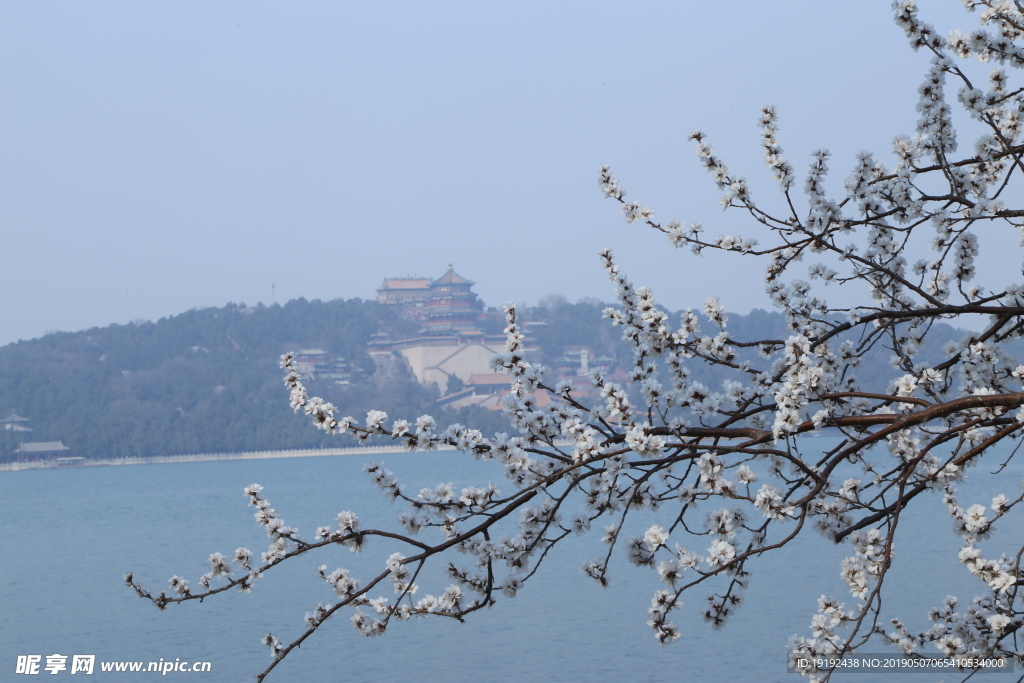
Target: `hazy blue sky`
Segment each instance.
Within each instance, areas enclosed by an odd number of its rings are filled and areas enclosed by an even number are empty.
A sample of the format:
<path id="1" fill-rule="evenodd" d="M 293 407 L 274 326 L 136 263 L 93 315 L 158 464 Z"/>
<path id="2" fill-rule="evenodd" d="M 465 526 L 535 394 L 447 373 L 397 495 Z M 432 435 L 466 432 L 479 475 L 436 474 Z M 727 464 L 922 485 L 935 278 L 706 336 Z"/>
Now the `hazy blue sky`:
<path id="1" fill-rule="evenodd" d="M 779 106 L 782 146 L 802 177 L 812 149 L 830 147 L 835 179 L 841 182 L 860 148 L 887 153 L 892 135 L 913 132 L 917 93 L 928 59 L 912 51 L 890 17 L 890 1 L 740 0 L 721 2 L 360 2 L 4 3 L 0 11 L 0 344 L 45 333 L 176 314 L 194 306 L 270 302 L 273 283 L 278 303 L 290 298 L 372 297 L 385 275 L 441 275 L 449 262 L 474 281 L 485 303 L 534 302 L 549 293 L 610 299 L 613 293 L 595 255 L 609 245 L 635 282 L 653 286 L 660 301 L 673 308 L 696 305 L 715 293 L 731 311 L 766 305 L 758 268 L 677 251 L 651 232 L 628 226 L 596 186 L 598 165 L 609 163 L 631 196 L 654 208 L 658 217 L 703 222 L 708 232 L 758 236 L 740 212 L 721 213 L 716 189 L 698 164 L 685 134 L 701 126 L 732 169 L 748 177 L 756 196 L 769 196 L 773 186 L 758 147 L 757 107 L 768 102 Z M 920 0 L 922 16 L 943 30 L 977 25 L 958 0 Z"/>

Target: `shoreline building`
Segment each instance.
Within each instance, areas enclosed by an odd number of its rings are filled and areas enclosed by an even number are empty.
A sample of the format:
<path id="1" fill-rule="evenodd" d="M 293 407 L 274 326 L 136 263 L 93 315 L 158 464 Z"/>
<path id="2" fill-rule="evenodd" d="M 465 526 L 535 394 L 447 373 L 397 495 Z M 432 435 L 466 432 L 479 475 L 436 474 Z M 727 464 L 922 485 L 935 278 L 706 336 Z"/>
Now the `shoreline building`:
<path id="1" fill-rule="evenodd" d="M 403 340 L 390 340 L 379 336 L 370 345 L 370 355 L 376 358 L 398 355 L 403 358 L 418 381 L 423 385 L 436 384 L 442 395 L 446 393 L 451 378 L 455 377 L 465 384 L 472 375 L 490 374 L 489 359 L 505 349 L 505 337 L 501 335 L 488 335 L 478 327 L 485 314 L 483 304 L 472 290 L 474 283 L 455 272 L 449 263 L 447 272 L 435 280 L 430 280 L 425 289 L 421 286 L 423 278 L 388 278 L 378 290 L 378 301 L 413 309 L 422 326 L 417 337 Z"/>
<path id="2" fill-rule="evenodd" d="M 19 461 L 28 460 L 33 458 L 36 460 L 61 460 L 57 457 L 70 449 L 60 441 L 55 441 L 51 442 L 21 442 L 13 454 L 17 456 Z"/>

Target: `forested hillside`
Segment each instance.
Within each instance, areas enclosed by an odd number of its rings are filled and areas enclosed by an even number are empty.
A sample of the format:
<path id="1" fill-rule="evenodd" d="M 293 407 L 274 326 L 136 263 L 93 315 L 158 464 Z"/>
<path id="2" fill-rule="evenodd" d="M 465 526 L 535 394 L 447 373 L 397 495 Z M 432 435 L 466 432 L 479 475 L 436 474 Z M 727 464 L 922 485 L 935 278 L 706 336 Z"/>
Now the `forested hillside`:
<path id="1" fill-rule="evenodd" d="M 351 443 L 346 437 L 331 437 L 311 427 L 305 417 L 291 413 L 277 360 L 284 351 L 316 347 L 347 359 L 351 383 L 343 387 L 328 381 L 307 381 L 310 391 L 328 397 L 343 413 L 362 418 L 369 409 L 384 409 L 392 415 L 413 418 L 428 411 L 442 421 L 458 421 L 490 432 L 509 428 L 500 413 L 473 408 L 455 412 L 436 408 L 437 390 L 419 385 L 399 362 L 385 375 L 377 374 L 365 345 L 379 331 L 398 339 L 415 334 L 419 324 L 403 317 L 393 308 L 362 300 L 307 301 L 301 298 L 282 305 L 249 307 L 238 305 L 194 310 L 158 321 L 111 326 L 73 333 L 57 333 L 0 347 L 0 418 L 14 412 L 28 419 L 32 432 L 0 431 L 0 459 L 9 459 L 20 441 L 63 441 L 70 453 L 92 458 L 335 446 Z M 601 316 L 606 304 L 594 301 L 571 303 L 553 296 L 545 305 L 525 310 L 524 319 L 544 324 L 530 326 L 531 344 L 539 361 L 552 365 L 568 349 L 585 346 L 594 353 L 613 358 L 619 368 L 629 365 L 620 332 Z M 756 310 L 747 316 L 729 315 L 728 329 L 740 338 L 784 338 L 788 335 L 782 315 Z M 859 373 L 887 379 L 901 374 L 888 366 L 889 354 L 881 344 Z M 722 389 L 711 367 L 694 360 L 691 375 L 714 390 Z M 932 335 L 939 342 L 963 339 L 964 335 L 946 326 Z M 703 333 L 713 335 L 719 330 L 702 319 Z M 936 344 L 921 359 L 938 358 Z M 744 353 L 756 363 L 755 352 Z"/>
<path id="2" fill-rule="evenodd" d="M 0 348 L 0 412 L 6 417 L 12 410 L 29 419 L 30 433 L 1 432 L 3 454 L 9 456 L 18 441 L 63 440 L 74 455 L 105 457 L 316 446 L 330 444 L 330 440 L 288 409 L 277 358 L 283 351 L 318 346 L 345 357 L 352 367 L 353 398 L 362 392 L 375 367 L 366 352 L 366 342 L 378 329 L 400 334 L 416 330 L 416 325 L 375 302 L 357 300 L 321 302 L 298 299 L 281 306 L 248 308 L 236 305 L 191 311 L 154 322 L 109 326 L 76 333 L 57 333 Z M 413 381 L 388 387 L 390 396 L 368 396 L 383 399 L 397 408 L 421 405 L 432 398 Z"/>

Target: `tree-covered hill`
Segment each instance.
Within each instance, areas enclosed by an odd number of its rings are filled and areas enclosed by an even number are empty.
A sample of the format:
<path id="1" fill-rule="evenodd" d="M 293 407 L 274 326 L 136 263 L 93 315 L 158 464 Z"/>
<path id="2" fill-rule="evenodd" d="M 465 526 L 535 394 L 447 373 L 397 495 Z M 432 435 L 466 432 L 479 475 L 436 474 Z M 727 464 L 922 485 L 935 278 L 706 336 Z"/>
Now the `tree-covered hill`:
<path id="1" fill-rule="evenodd" d="M 350 383 L 341 387 L 332 380 L 308 380 L 308 389 L 333 401 L 343 413 L 360 418 L 372 408 L 409 419 L 429 411 L 441 422 L 457 421 L 489 432 L 509 430 L 502 414 L 476 407 L 450 412 L 436 407 L 437 389 L 419 385 L 401 363 L 393 363 L 387 373 L 378 372 L 366 348 L 373 334 L 383 332 L 395 339 L 415 335 L 419 325 L 390 307 L 359 299 L 326 301 L 298 299 L 283 305 L 247 307 L 243 304 L 193 310 L 157 321 L 110 326 L 72 333 L 57 333 L 0 347 L 0 418 L 14 412 L 28 419 L 32 432 L 0 431 L 0 459 L 9 459 L 20 441 L 63 441 L 71 455 L 100 458 L 334 446 L 350 443 L 346 437 L 332 437 L 312 428 L 305 417 L 290 412 L 278 362 L 282 352 L 315 347 L 346 360 Z M 630 356 L 619 329 L 601 317 L 606 304 L 591 300 L 573 303 L 551 296 L 544 305 L 524 310 L 530 337 L 536 359 L 552 367 L 567 350 L 581 347 L 614 360 L 617 367 L 629 367 Z M 738 337 L 785 338 L 788 334 L 782 315 L 756 310 L 747 315 L 729 315 L 728 329 Z M 882 342 L 858 371 L 879 386 L 903 373 L 888 366 L 889 353 Z M 722 389 L 718 371 L 696 359 L 691 363 L 692 377 L 714 390 Z M 962 340 L 965 334 L 939 325 L 932 336 L 941 343 Z M 702 318 L 702 332 L 713 335 L 719 330 Z M 934 342 L 921 359 L 939 358 Z"/>
<path id="2" fill-rule="evenodd" d="M 285 351 L 317 346 L 344 357 L 352 370 L 352 395 L 382 393 L 362 391 L 375 370 L 365 344 L 378 329 L 398 335 L 411 333 L 417 326 L 380 304 L 355 299 L 324 302 L 299 299 L 283 305 L 248 307 L 236 305 L 190 311 L 157 321 L 104 327 L 73 333 L 57 333 L 0 347 L 0 411 L 4 417 L 14 411 L 30 420 L 31 433 L 0 432 L 2 453 L 8 457 L 19 441 L 63 440 L 72 454 L 90 457 L 116 457 L 178 453 L 312 447 L 332 442 L 288 409 L 277 358 Z M 392 387 L 394 408 L 401 408 L 403 401 L 419 405 L 431 397 L 415 383 Z"/>

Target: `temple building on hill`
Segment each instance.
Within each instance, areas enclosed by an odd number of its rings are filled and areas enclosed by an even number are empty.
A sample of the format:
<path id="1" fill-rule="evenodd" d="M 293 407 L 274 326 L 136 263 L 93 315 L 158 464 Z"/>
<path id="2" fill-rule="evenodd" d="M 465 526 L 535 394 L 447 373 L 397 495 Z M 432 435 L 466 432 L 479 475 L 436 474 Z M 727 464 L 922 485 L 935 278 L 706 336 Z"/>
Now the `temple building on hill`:
<path id="1" fill-rule="evenodd" d="M 386 278 L 381 287 L 377 289 L 379 303 L 400 307 L 409 315 L 419 320 L 423 325 L 423 334 L 474 333 L 484 305 L 470 289 L 475 283 L 455 273 L 450 263 L 447 272 L 438 279 L 416 277 Z"/>
<path id="2" fill-rule="evenodd" d="M 494 354 L 504 350 L 504 335 L 487 335 L 478 328 L 485 307 L 471 288 L 475 283 L 457 274 L 450 263 L 447 272 L 439 278 L 429 281 L 424 293 L 421 278 L 385 279 L 383 287 L 378 289 L 378 301 L 415 307 L 417 317 L 422 324 L 417 337 L 403 340 L 391 340 L 378 336 L 370 343 L 370 354 L 382 362 L 385 357 L 397 354 L 403 358 L 418 381 L 423 384 L 436 383 L 442 394 L 446 393 L 450 377 L 457 377 L 465 383 L 471 375 L 490 374 L 489 360 Z M 407 299 L 399 299 L 404 291 Z"/>
<path id="3" fill-rule="evenodd" d="M 430 284 L 430 294 L 426 300 L 424 310 L 423 335 L 477 335 L 481 334 L 477 327 L 483 308 L 483 304 L 471 289 L 475 283 L 457 274 L 449 263 L 447 273 Z"/>

